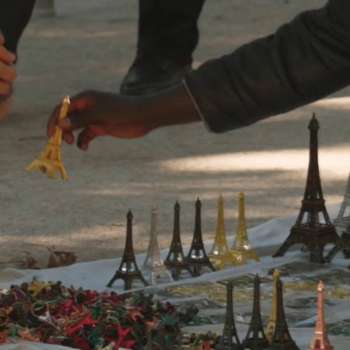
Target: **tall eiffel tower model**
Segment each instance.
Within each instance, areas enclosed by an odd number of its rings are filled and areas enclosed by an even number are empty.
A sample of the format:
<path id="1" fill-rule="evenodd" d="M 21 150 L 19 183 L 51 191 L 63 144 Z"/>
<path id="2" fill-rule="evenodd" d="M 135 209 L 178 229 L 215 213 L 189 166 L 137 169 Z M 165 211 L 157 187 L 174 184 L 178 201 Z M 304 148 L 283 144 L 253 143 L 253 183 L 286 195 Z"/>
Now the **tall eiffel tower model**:
<path id="1" fill-rule="evenodd" d="M 228 247 L 225 231 L 224 222 L 224 210 L 223 197 L 220 195 L 218 199 L 218 213 L 216 234 L 212 248 L 208 255 L 210 261 L 214 264 L 216 269 L 222 269 L 228 263 L 235 264 L 235 261 Z"/>
<path id="2" fill-rule="evenodd" d="M 30 171 L 37 167 L 42 172 L 47 174 L 48 178 L 54 179 L 56 170 L 59 171 L 63 180 L 67 180 L 66 172 L 62 163 L 61 156 L 62 129 L 56 126 L 56 130 L 54 136 L 50 138 L 44 150 L 32 163 L 27 166 L 26 170 Z M 59 119 L 64 118 L 67 114 L 70 102 L 69 96 L 67 96 L 63 99 L 60 112 Z"/>
<path id="3" fill-rule="evenodd" d="M 276 326 L 272 337 L 270 341 L 267 350 L 299 350 L 298 346 L 296 345 L 289 332 L 287 323 L 285 317 L 283 301 L 282 281 L 278 279 L 276 284 L 277 294 L 277 307 Z"/>
<path id="4" fill-rule="evenodd" d="M 195 216 L 195 225 L 193 238 L 191 246 L 188 255 L 184 258 L 189 264 L 193 271 L 194 276 L 199 276 L 202 268 L 208 268 L 213 271 L 216 271 L 209 259 L 206 253 L 203 242 L 201 227 L 201 203 L 198 197 L 195 205 L 196 209 Z"/>
<path id="5" fill-rule="evenodd" d="M 238 197 L 239 201 L 239 213 L 236 233 L 234 241 L 232 246 L 230 250 L 235 262 L 235 265 L 243 265 L 247 259 L 251 258 L 256 261 L 260 261 L 256 253 L 251 246 L 248 237 L 246 228 L 245 217 L 244 197 L 244 193 L 240 192 Z"/>
<path id="6" fill-rule="evenodd" d="M 275 269 L 273 273 L 273 279 L 272 296 L 271 309 L 269 318 L 268 323 L 265 330 L 265 334 L 268 340 L 270 340 L 271 339 L 275 329 L 276 324 L 277 308 L 277 282 L 279 279 L 280 275 L 278 269 Z"/>
<path id="7" fill-rule="evenodd" d="M 308 126 L 310 132 L 310 151 L 309 166 L 306 187 L 301 209 L 295 224 L 292 228 L 288 237 L 273 257 L 283 256 L 290 246 L 299 243 L 304 244 L 310 252 L 310 262 L 319 263 L 324 263 L 323 254 L 324 247 L 329 243 L 336 243 L 339 237 L 334 226 L 331 222 L 325 206 L 325 201 L 323 197 L 319 172 L 318 159 L 318 149 L 317 132 L 319 128 L 319 124 L 314 114 Z M 319 222 L 319 213 L 323 214 L 325 223 Z M 302 221 L 305 215 L 307 217 L 305 222 Z"/>
<path id="8" fill-rule="evenodd" d="M 263 350 L 267 349 L 269 342 L 264 332 L 263 325 L 261 317 L 260 304 L 260 280 L 258 275 L 256 275 L 254 283 L 254 295 L 252 316 L 247 334 L 245 338 L 242 343 L 245 349 L 258 350 Z"/>
<path id="9" fill-rule="evenodd" d="M 220 338 L 219 343 L 213 348 L 216 350 L 243 350 L 244 348 L 239 339 L 235 325 L 233 310 L 233 284 L 230 280 L 226 285 L 227 295 L 226 318 L 224 327 L 223 334 Z M 218 283 L 225 284 L 220 282 Z"/>
<path id="10" fill-rule="evenodd" d="M 187 271 L 192 277 L 195 277 L 189 265 L 188 261 L 185 260 L 180 236 L 180 206 L 177 200 L 174 209 L 174 224 L 173 235 L 171 244 L 168 255 L 164 263 L 167 268 L 171 271 L 172 276 L 175 281 L 179 280 L 180 275 L 183 270 Z"/>
<path id="11" fill-rule="evenodd" d="M 120 266 L 113 277 L 107 285 L 107 287 L 111 287 L 116 280 L 121 279 L 124 281 L 125 286 L 124 290 L 130 290 L 132 287 L 132 283 L 134 280 L 138 280 L 142 282 L 146 286 L 148 285 L 137 266 L 133 249 L 132 236 L 132 222 L 133 216 L 131 210 L 127 214 L 127 220 L 126 241 L 125 248 Z"/>
<path id="12" fill-rule="evenodd" d="M 333 350 L 333 346 L 330 344 L 327 333 L 324 317 L 324 303 L 323 296 L 324 286 L 321 280 L 317 288 L 318 295 L 317 308 L 317 318 L 315 326 L 314 334 L 308 350 L 315 350 L 319 349 L 326 350 Z"/>
<path id="13" fill-rule="evenodd" d="M 157 278 L 162 275 L 165 275 L 170 283 L 173 279 L 170 274 L 167 270 L 164 264 L 160 254 L 157 236 L 157 212 L 155 207 L 152 207 L 151 215 L 151 219 L 150 240 L 147 254 L 144 262 L 141 268 L 141 271 L 145 277 L 145 275 L 149 275 L 150 285 L 157 285 Z"/>
<path id="14" fill-rule="evenodd" d="M 347 258 L 350 251 L 350 223 L 346 230 L 342 232 L 342 234 L 340 238 L 336 244 L 329 252 L 324 259 L 326 263 L 330 263 L 334 257 L 338 252 L 342 251 Z M 350 270 L 350 265 L 348 267 Z"/>

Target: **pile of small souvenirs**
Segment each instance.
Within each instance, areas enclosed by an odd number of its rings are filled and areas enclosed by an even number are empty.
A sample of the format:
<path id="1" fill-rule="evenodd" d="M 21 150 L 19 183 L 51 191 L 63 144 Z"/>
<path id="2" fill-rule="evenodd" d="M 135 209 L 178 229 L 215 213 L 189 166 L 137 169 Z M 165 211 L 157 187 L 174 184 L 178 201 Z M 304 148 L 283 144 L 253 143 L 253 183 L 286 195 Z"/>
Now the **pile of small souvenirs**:
<path id="1" fill-rule="evenodd" d="M 39 282 L 34 278 L 31 284 L 26 283 L 11 286 L 9 290 L 0 290 L 0 344 L 21 340 L 63 345 L 80 349 L 103 349 L 107 350 L 122 349 L 187 349 L 210 349 L 217 341 L 216 334 L 197 335 L 189 334 L 183 334 L 179 329 L 184 326 L 197 325 L 212 323 L 210 319 L 198 316 L 198 308 L 180 309 L 168 303 L 152 302 L 153 294 L 123 294 L 119 295 L 113 292 L 102 292 L 64 287 L 61 282 L 53 283 L 45 283 Z"/>

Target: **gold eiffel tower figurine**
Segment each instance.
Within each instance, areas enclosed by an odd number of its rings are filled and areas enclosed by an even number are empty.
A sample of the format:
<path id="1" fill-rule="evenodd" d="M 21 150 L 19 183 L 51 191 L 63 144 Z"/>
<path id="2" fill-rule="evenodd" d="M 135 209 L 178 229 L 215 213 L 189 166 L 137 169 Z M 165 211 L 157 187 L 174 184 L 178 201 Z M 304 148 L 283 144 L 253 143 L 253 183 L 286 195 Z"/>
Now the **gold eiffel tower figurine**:
<path id="1" fill-rule="evenodd" d="M 67 180 L 67 176 L 63 165 L 61 159 L 61 151 L 62 129 L 56 126 L 56 131 L 54 136 L 50 138 L 44 150 L 25 170 L 30 171 L 37 167 L 38 167 L 40 171 L 47 174 L 49 178 L 54 179 L 56 170 L 57 170 L 61 173 L 61 177 L 63 180 Z M 71 102 L 68 95 L 62 100 L 62 106 L 60 112 L 59 119 L 63 118 L 67 115 L 68 107 Z"/>
<path id="2" fill-rule="evenodd" d="M 272 297 L 272 301 L 270 314 L 269 318 L 268 323 L 265 330 L 265 334 L 268 340 L 271 340 L 275 327 L 276 323 L 277 307 L 276 309 L 277 301 L 277 289 L 276 284 L 280 276 L 278 269 L 276 268 L 273 273 L 273 282 Z"/>
<path id="3" fill-rule="evenodd" d="M 236 234 L 232 247 L 230 249 L 231 253 L 235 260 L 235 265 L 239 266 L 244 264 L 247 259 L 251 258 L 256 261 L 260 261 L 257 255 L 251 246 L 247 234 L 246 229 L 244 209 L 244 196 L 243 192 L 239 192 L 239 213 Z"/>
<path id="4" fill-rule="evenodd" d="M 223 198 L 220 193 L 218 200 L 218 211 L 217 226 L 216 235 L 214 241 L 213 246 L 208 256 L 210 261 L 215 265 L 216 269 L 223 269 L 226 263 L 230 263 L 234 264 L 234 259 L 228 247 L 225 231 L 224 224 L 224 203 Z"/>

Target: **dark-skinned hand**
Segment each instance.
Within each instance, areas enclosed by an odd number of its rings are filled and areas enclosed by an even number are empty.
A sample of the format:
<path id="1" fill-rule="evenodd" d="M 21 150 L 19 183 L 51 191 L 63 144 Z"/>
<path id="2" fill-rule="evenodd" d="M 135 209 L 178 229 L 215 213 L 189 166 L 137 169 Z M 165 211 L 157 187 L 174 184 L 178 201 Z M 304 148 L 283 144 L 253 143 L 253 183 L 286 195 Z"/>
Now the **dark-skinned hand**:
<path id="1" fill-rule="evenodd" d="M 59 117 L 61 105 L 56 107 L 49 120 L 47 126 L 47 137 L 53 137 L 57 124 L 63 131 L 62 139 L 72 145 L 75 140 L 73 132 L 77 130 L 81 130 L 77 139 L 77 146 L 83 150 L 88 150 L 89 142 L 98 136 L 103 136 L 107 135 L 122 138 L 135 138 L 143 136 L 159 127 L 183 124 L 200 121 L 202 120 L 195 107 L 188 93 L 182 84 L 178 84 L 163 91 L 145 96 L 131 97 L 120 96 L 116 94 L 93 91 L 89 91 L 83 92 L 71 98 L 71 102 L 68 109 L 67 117 L 59 120 Z"/>
<path id="2" fill-rule="evenodd" d="M 66 118 L 59 120 L 59 116 L 61 105 L 58 105 L 53 112 L 47 124 L 47 136 L 50 137 L 54 136 L 56 125 L 63 129 L 62 139 L 69 144 L 73 144 L 75 140 L 73 131 L 82 129 L 78 135 L 77 140 L 77 146 L 83 150 L 88 150 L 89 142 L 98 136 L 103 136 L 107 135 L 122 138 L 135 138 L 143 136 L 155 128 L 146 118 L 142 118 L 142 99 L 137 98 L 121 97 L 116 94 L 93 91 L 85 91 L 71 98 L 69 107 Z"/>

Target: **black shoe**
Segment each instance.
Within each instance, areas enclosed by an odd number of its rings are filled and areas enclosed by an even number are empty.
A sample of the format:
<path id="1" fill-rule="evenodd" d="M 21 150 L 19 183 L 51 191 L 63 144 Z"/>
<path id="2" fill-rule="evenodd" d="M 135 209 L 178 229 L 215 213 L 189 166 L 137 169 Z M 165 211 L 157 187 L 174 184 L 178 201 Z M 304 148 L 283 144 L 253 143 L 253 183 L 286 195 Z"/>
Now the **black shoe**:
<path id="1" fill-rule="evenodd" d="M 152 60 L 146 59 L 148 60 L 136 60 L 134 64 L 130 68 L 128 72 L 121 83 L 120 92 L 121 95 L 143 95 L 159 91 L 167 88 L 180 82 L 186 73 L 191 70 L 191 64 L 182 65 L 169 61 L 157 61 L 156 59 Z"/>

